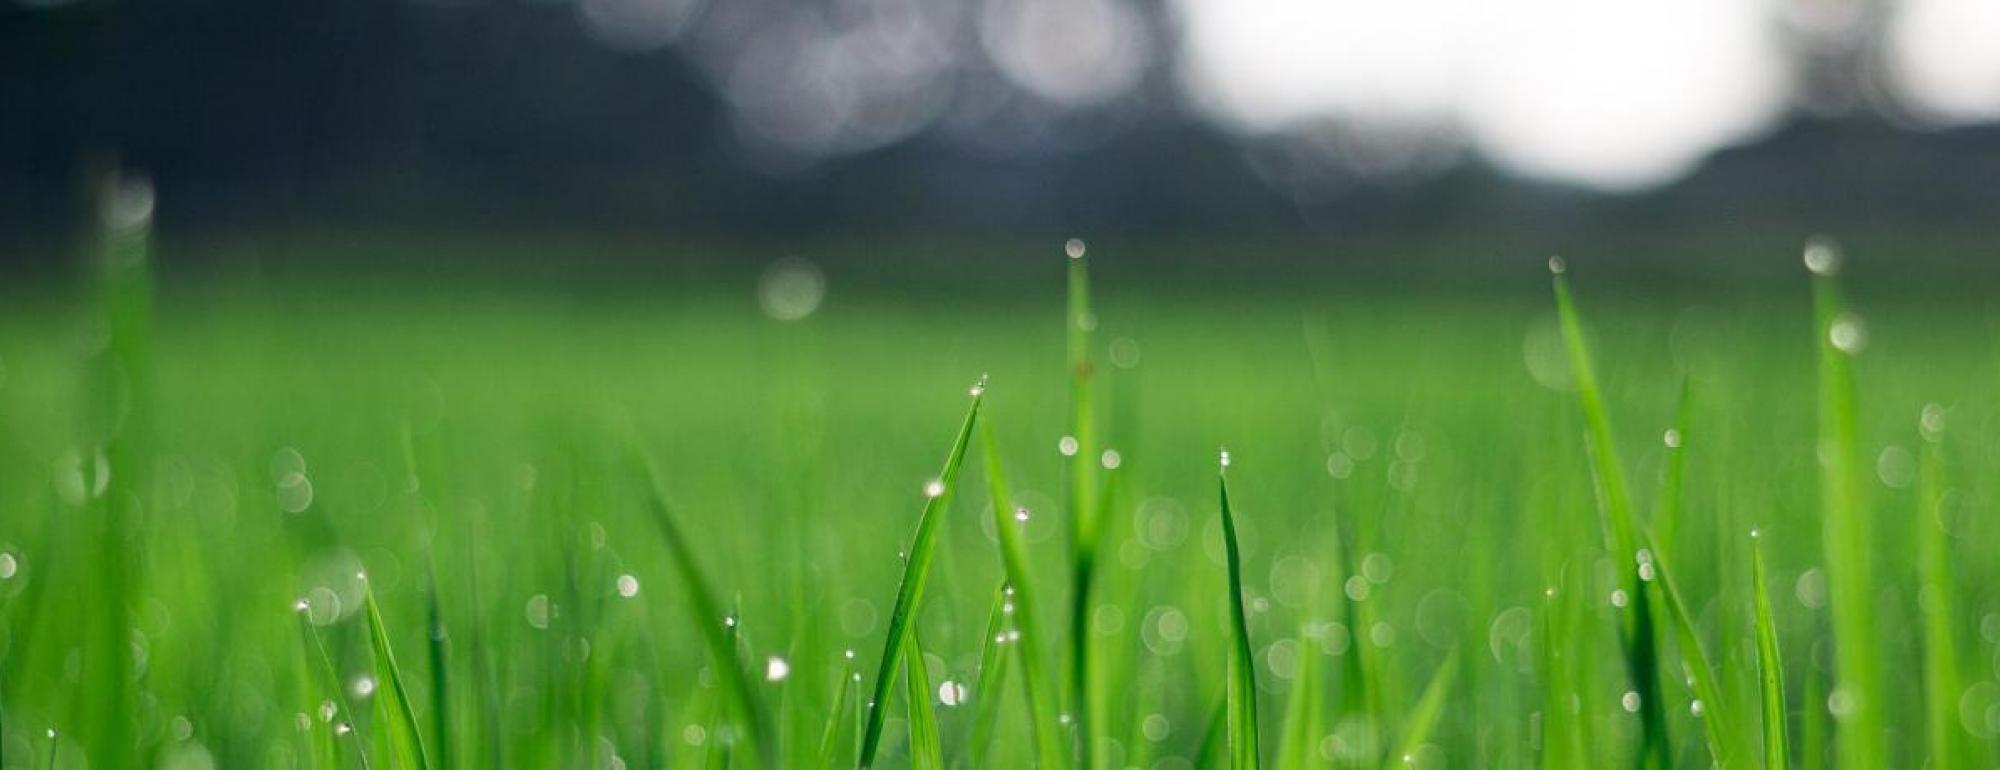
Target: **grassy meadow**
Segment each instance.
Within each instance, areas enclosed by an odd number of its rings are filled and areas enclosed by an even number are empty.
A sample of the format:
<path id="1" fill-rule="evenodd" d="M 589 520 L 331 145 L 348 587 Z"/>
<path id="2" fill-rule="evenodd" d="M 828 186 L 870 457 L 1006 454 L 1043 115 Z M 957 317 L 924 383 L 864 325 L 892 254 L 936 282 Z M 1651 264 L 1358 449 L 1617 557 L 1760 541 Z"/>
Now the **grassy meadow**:
<path id="1" fill-rule="evenodd" d="M 0 767 L 28 768 L 1327 767 L 1991 767 L 2000 755 L 2000 327 L 1982 305 L 1844 288 L 1827 246 L 1788 283 L 1755 292 L 1655 295 L 1602 278 L 1608 259 L 1572 254 L 1556 292 L 1539 257 L 1520 260 L 1533 292 L 1137 291 L 1088 273 L 1099 262 L 1141 263 L 1143 255 L 1049 248 L 1012 292 L 847 291 L 837 269 L 817 307 L 760 303 L 756 280 L 714 281 L 592 298 L 522 287 L 219 280 L 156 285 L 142 232 L 111 232 L 102 269 L 75 295 L 15 291 L 0 315 Z"/>

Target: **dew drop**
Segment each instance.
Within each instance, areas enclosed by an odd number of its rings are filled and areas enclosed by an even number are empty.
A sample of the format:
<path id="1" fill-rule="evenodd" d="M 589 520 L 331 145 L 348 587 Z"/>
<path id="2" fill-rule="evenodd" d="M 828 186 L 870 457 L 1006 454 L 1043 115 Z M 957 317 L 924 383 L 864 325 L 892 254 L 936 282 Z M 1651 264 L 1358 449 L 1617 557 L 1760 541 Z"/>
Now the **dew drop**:
<path id="1" fill-rule="evenodd" d="M 1622 589 L 1614 589 L 1610 595 L 1610 602 L 1614 607 L 1621 608 L 1627 607 L 1629 600 L 1627 593 Z"/>
<path id="2" fill-rule="evenodd" d="M 1850 312 L 1843 312 L 1830 323 L 1828 334 L 1829 342 L 1840 352 L 1850 355 L 1856 355 L 1865 348 L 1867 341 L 1867 332 L 1864 324 L 1858 316 Z"/>
<path id="3" fill-rule="evenodd" d="M 739 622 L 737 616 L 732 613 L 732 614 L 725 615 L 723 621 L 725 628 L 736 628 Z"/>
<path id="4" fill-rule="evenodd" d="M 982 395 L 986 387 L 988 380 L 988 376 L 983 374 L 969 389 L 968 394 L 973 397 L 978 397 Z"/>
<path id="5" fill-rule="evenodd" d="M 940 703 L 948 707 L 955 707 L 965 702 L 968 695 L 968 689 L 964 684 L 948 680 L 939 685 L 938 696 Z"/>
<path id="6" fill-rule="evenodd" d="M 1231 462 L 1231 457 L 1229 452 L 1226 448 L 1219 451 L 1219 463 L 1220 467 L 1226 468 L 1230 466 Z"/>
<path id="7" fill-rule="evenodd" d="M 1699 718 L 1703 716 L 1704 712 L 1704 708 L 1703 703 L 1698 699 L 1690 701 L 1690 714 L 1694 717 Z"/>
<path id="8" fill-rule="evenodd" d="M 926 482 L 923 488 L 924 495 L 928 498 L 936 499 L 942 496 L 945 491 L 945 485 L 941 480 L 935 479 Z"/>
<path id="9" fill-rule="evenodd" d="M 1803 252 L 1803 260 L 1806 267 L 1812 274 L 1822 276 L 1832 276 L 1838 274 L 1841 264 L 1841 254 L 1838 244 L 1830 238 L 1823 236 L 1815 236 L 1807 240 Z"/>
<path id="10" fill-rule="evenodd" d="M 1058 451 L 1064 456 L 1075 456 L 1078 452 L 1080 448 L 1078 440 L 1072 436 L 1065 435 L 1060 438 L 1058 442 Z"/>
<path id="11" fill-rule="evenodd" d="M 1069 238 L 1064 245 L 1064 251 L 1068 258 L 1073 259 L 1080 259 L 1085 255 L 1087 248 L 1086 244 L 1081 238 Z"/>
<path id="12" fill-rule="evenodd" d="M 364 676 L 355 680 L 352 686 L 352 691 L 355 696 L 359 698 L 368 698 L 375 692 L 377 684 L 373 677 Z"/>
<path id="13" fill-rule="evenodd" d="M 622 574 L 616 580 L 616 591 L 622 598 L 632 598 L 638 594 L 640 587 L 639 581 L 635 576 L 628 574 Z"/>
<path id="14" fill-rule="evenodd" d="M 1024 507 L 1017 507 L 1014 513 L 1014 517 L 1017 522 L 1025 523 L 1030 519 L 1031 514 L 1028 508 Z"/>
<path id="15" fill-rule="evenodd" d="M 17 558 L 12 552 L 0 552 L 0 580 L 9 580 L 15 577 L 18 572 L 19 567 Z"/>
<path id="16" fill-rule="evenodd" d="M 766 681 L 775 682 L 784 680 L 789 676 L 790 670 L 788 661 L 782 657 L 776 656 L 771 656 L 766 659 L 765 674 Z"/>
<path id="17" fill-rule="evenodd" d="M 1641 705 L 1641 699 L 1639 694 L 1635 691 L 1626 691 L 1621 698 L 1621 705 L 1624 710 L 1629 713 L 1637 713 Z"/>
<path id="18" fill-rule="evenodd" d="M 1547 265 L 1550 272 L 1556 275 L 1560 275 L 1566 273 L 1566 262 L 1562 256 L 1551 256 L 1548 260 Z"/>
<path id="19" fill-rule="evenodd" d="M 1663 442 L 1666 447 L 1671 449 L 1681 447 L 1682 439 L 1680 432 L 1676 429 L 1669 428 L 1663 433 Z"/>
<path id="20" fill-rule="evenodd" d="M 1116 449 L 1106 449 L 1101 453 L 1100 460 L 1102 466 L 1108 470 L 1113 470 L 1118 468 L 1122 462 L 1121 454 Z"/>

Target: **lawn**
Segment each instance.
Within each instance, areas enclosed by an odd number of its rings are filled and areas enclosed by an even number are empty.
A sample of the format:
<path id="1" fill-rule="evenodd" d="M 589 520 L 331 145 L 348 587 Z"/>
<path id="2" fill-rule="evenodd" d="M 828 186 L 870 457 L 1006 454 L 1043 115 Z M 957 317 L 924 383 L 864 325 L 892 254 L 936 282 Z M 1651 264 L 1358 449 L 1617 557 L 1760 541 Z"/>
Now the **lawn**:
<path id="1" fill-rule="evenodd" d="M 1868 292 L 1797 268 L 1795 282 L 1757 291 L 1649 293 L 1617 281 L 1607 258 L 1568 260 L 1577 323 L 1567 337 L 1540 257 L 1519 260 L 1536 291 L 1130 288 L 1099 276 L 1088 304 L 1074 278 L 1108 253 L 1071 261 L 1054 249 L 1011 290 L 848 289 L 833 267 L 825 300 L 799 320 L 775 319 L 751 278 L 687 280 L 602 294 L 414 279 L 195 278 L 153 284 L 137 266 L 74 296 L 17 290 L 0 316 L 0 763 L 7 767 L 1028 767 L 1040 762 L 1098 767 L 1565 767 L 1988 766 L 2000 747 L 2000 541 L 1995 318 L 1977 303 Z M 1232 533 L 1226 533 L 1217 481 L 1225 471 Z"/>

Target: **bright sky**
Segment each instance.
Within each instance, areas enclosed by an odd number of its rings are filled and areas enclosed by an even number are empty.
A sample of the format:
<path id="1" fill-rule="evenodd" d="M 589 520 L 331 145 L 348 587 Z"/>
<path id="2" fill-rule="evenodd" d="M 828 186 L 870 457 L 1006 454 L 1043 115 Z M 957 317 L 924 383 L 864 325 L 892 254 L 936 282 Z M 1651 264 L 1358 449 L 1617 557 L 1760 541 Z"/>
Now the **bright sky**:
<path id="1" fill-rule="evenodd" d="M 1516 173 L 1617 189 L 1663 184 L 1687 173 L 1712 151 L 1753 137 L 1787 111 L 1793 93 L 1782 23 L 1858 17 L 1859 4 L 1838 0 L 1227 0 L 1172 0 L 1185 35 L 1178 75 L 1202 112 L 1247 132 L 1276 132 L 1316 118 L 1358 118 L 1371 125 L 1416 125 L 1455 129 L 1483 156 Z M 2000 120 L 2000 0 L 1898 0 L 1890 2 L 1885 95 L 1917 118 L 1936 124 Z"/>
<path id="2" fill-rule="evenodd" d="M 1153 24 L 1135 0 L 841 0 L 838 13 L 807 12 L 785 0 L 578 0 L 583 22 L 612 46 L 645 51 L 687 36 L 694 56 L 729 98 L 748 143 L 769 142 L 815 155 L 860 151 L 906 138 L 970 103 L 976 108 L 959 122 L 1019 134 L 1018 126 L 977 110 L 1005 108 L 1008 99 L 969 87 L 957 76 L 989 67 L 1013 87 L 1059 109 L 1113 108 L 1161 66 L 1199 116 L 1248 135 L 1273 135 L 1333 123 L 1395 137 L 1454 137 L 1497 166 L 1520 175 L 1612 189 L 1640 189 L 1681 178 L 1717 149 L 1752 139 L 1784 118 L 1794 103 L 1798 45 L 1812 34 L 1838 36 L 1879 8 L 1888 15 L 1881 66 L 1863 89 L 1907 116 L 1932 125 L 2000 120 L 2000 0 L 1839 0 L 1167 0 L 1167 23 Z"/>

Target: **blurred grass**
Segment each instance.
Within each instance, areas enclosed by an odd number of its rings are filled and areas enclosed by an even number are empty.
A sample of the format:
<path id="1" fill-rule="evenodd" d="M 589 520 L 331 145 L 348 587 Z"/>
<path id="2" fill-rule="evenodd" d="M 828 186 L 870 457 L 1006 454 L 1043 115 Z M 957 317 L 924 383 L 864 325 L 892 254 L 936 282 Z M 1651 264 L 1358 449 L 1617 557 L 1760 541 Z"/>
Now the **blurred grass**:
<path id="1" fill-rule="evenodd" d="M 0 546 L 16 565 L 0 586 L 0 765 L 113 765 L 318 766 L 353 762 L 359 742 L 334 743 L 316 705 L 373 671 L 363 591 L 373 591 L 407 683 L 448 682 L 407 692 L 424 740 L 458 765 L 699 767 L 757 744 L 728 698 L 739 686 L 772 710 L 773 757 L 854 756 L 843 650 L 882 651 L 912 505 L 974 376 L 993 372 L 992 444 L 1008 450 L 1005 498 L 1028 509 L 1017 587 L 1035 590 L 1033 628 L 1069 629 L 1074 556 L 1065 542 L 1071 460 L 1057 451 L 1073 417 L 1062 269 L 1051 258 L 1045 281 L 981 300 L 844 294 L 839 272 L 821 311 L 795 324 L 763 317 L 747 287 L 681 286 L 620 298 L 287 278 L 166 290 L 152 308 L 148 448 L 116 459 L 92 421 L 91 362 L 112 337 L 85 302 L 43 298 L 0 307 Z M 1557 318 L 1545 294 L 1339 296 L 1131 291 L 1098 273 L 1090 341 L 1103 442 L 1120 450 L 1119 491 L 1096 522 L 1095 606 L 1083 620 L 1103 698 L 1092 754 L 1100 766 L 1184 767 L 1226 747 L 1216 716 L 1229 656 L 1222 529 L 1213 519 L 1215 445 L 1229 445 L 1256 695 L 1267 735 L 1313 742 L 1307 762 L 1372 767 L 1406 748 L 1415 762 L 1563 767 L 1632 762 L 1643 727 L 1619 702 L 1629 683 L 1584 445 Z M 1684 473 L 1674 524 L 1655 533 L 1723 698 L 1744 707 L 1759 695 L 1753 593 L 1741 521 L 1760 526 L 1799 759 L 1832 755 L 1848 724 L 1823 715 L 1838 644 L 1826 638 L 1835 605 L 1850 598 L 1822 553 L 1813 312 L 1804 275 L 1781 293 L 1655 298 L 1603 291 L 1580 269 L 1597 377 L 1623 469 L 1637 487 Z M 1940 520 L 1938 544 L 1919 543 L 1920 526 L 1878 527 L 1870 543 L 1885 757 L 1924 753 L 1947 697 L 1967 752 L 1991 756 L 2000 588 L 1993 495 L 2000 490 L 1995 317 L 1985 305 L 1872 299 L 1857 282 L 1850 307 L 1867 319 L 1868 347 L 1852 359 L 1854 480 L 1872 517 Z M 915 627 L 951 682 L 976 678 L 1002 570 L 992 495 L 955 495 L 940 511 L 937 552 Z M 1941 543 L 1956 592 L 1957 684 L 1927 684 L 1918 554 Z M 1917 491 L 1909 421 L 1932 401 L 1950 414 L 1948 494 Z M 1025 688 L 1008 688 L 983 767 L 1030 767 L 1037 753 Z M 1678 766 L 1695 766 L 1708 752 L 1686 689 L 1668 680 L 1660 693 Z M 627 435 L 644 446 L 673 504 L 679 536 L 658 537 L 648 484 L 622 460 Z M 108 576 L 95 521 L 122 494 L 129 580 Z M 333 596 L 320 633 L 334 682 L 302 650 L 292 602 Z M 975 709 L 930 701 L 948 759 L 966 751 Z M 113 747 L 107 712 L 84 695 L 130 686 L 131 744 Z M 1280 730 L 1302 675 L 1328 689 L 1311 724 Z M 907 720 L 888 719 L 877 767 L 909 765 Z M 338 713 L 366 737 L 397 729 L 359 703 Z M 740 624 L 717 645 L 694 627 L 731 607 Z M 1674 425 L 1697 437 L 1671 465 L 1659 434 Z M 454 642 L 450 655 L 410 655 L 440 626 Z M 673 543 L 691 550 L 709 590 L 693 591 Z M 1013 668 L 1059 694 L 1067 670 Z M 790 677 L 745 676 L 772 655 L 789 659 Z M 1069 650 L 1068 637 L 1031 638 L 1012 652 Z M 451 697 L 452 737 L 436 736 L 437 698 Z M 128 644 L 105 647 L 113 613 L 125 614 Z M 1676 415 L 1684 378 L 1700 392 L 1685 418 Z"/>

